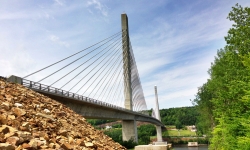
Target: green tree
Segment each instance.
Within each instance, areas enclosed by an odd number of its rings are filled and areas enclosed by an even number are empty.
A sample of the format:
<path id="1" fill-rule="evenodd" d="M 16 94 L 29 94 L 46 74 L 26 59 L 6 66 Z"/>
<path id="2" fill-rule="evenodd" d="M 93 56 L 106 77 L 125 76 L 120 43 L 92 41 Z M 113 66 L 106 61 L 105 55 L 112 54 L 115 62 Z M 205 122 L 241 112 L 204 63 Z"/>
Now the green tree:
<path id="1" fill-rule="evenodd" d="M 178 120 L 177 119 L 175 123 L 176 129 L 180 130 L 182 127 L 182 125 L 180 121 Z"/>
<path id="2" fill-rule="evenodd" d="M 146 133 L 146 135 L 152 136 L 156 135 L 156 127 L 154 125 L 150 124 L 147 124 L 139 126 L 137 130 L 138 130 L 138 134 L 142 133 Z"/>
<path id="3" fill-rule="evenodd" d="M 138 144 L 142 145 L 146 145 L 150 143 L 150 136 L 155 136 L 156 134 L 156 128 L 155 126 L 150 124 L 145 124 L 147 125 L 143 125 L 139 126 L 137 132 L 138 130 Z"/>
<path id="4" fill-rule="evenodd" d="M 220 91 L 217 93 L 216 98 L 213 99 L 213 102 L 216 108 L 214 112 L 216 119 L 217 117 L 218 123 L 213 131 L 213 135 L 211 149 L 250 149 L 250 141 L 248 140 L 249 136 L 249 128 L 245 125 L 250 123 L 245 120 L 249 110 L 249 105 L 246 105 L 247 99 L 247 93 L 249 82 L 249 71 L 244 63 L 244 59 L 249 55 L 250 47 L 250 8 L 244 8 L 237 4 L 232 9 L 228 16 L 229 20 L 234 21 L 233 27 L 228 31 L 228 34 L 225 38 L 227 44 L 225 48 L 226 49 L 222 56 L 220 60 L 218 60 L 216 65 L 212 66 L 213 71 L 212 76 L 220 84 L 218 87 Z M 247 116 L 247 121 L 249 119 Z"/>
<path id="5" fill-rule="evenodd" d="M 201 128 L 211 130 L 213 128 L 210 149 L 230 150 L 241 149 L 243 150 L 250 149 L 250 140 L 249 115 L 250 87 L 250 73 L 249 66 L 250 36 L 250 8 L 244 8 L 237 4 L 236 5 L 229 14 L 228 19 L 234 22 L 233 27 L 228 32 L 228 34 L 225 38 L 227 44 L 224 49 L 219 50 L 216 57 L 209 70 L 210 80 L 200 88 L 194 101 L 198 105 L 197 108 L 199 112 L 203 111 L 206 113 L 199 113 L 202 115 L 199 119 L 200 122 L 206 119 L 211 119 L 208 121 L 203 123 L 199 123 Z"/>
<path id="6" fill-rule="evenodd" d="M 208 82 L 204 84 L 203 85 L 203 86 L 198 88 L 198 92 L 193 102 L 199 107 L 196 107 L 196 108 L 199 114 L 197 118 L 197 120 L 198 120 L 196 125 L 197 125 L 198 134 L 200 135 L 205 134 L 209 137 L 211 136 L 211 132 L 213 128 L 215 125 L 215 123 L 213 115 L 213 105 L 211 101 L 212 100 L 212 96 L 213 90 L 209 87 L 211 87 L 210 80 L 208 80 Z"/>
<path id="7" fill-rule="evenodd" d="M 177 119 L 181 124 L 182 126 L 189 125 L 195 125 L 197 119 L 198 113 L 195 107 L 181 107 L 179 108 L 174 108 L 164 109 L 160 110 L 161 117 L 162 121 L 165 125 L 175 125 Z"/>
<path id="8" fill-rule="evenodd" d="M 105 134 L 112 138 L 115 142 L 117 142 L 121 144 L 122 142 L 122 129 L 112 129 L 108 130 L 105 130 L 104 133 Z"/>

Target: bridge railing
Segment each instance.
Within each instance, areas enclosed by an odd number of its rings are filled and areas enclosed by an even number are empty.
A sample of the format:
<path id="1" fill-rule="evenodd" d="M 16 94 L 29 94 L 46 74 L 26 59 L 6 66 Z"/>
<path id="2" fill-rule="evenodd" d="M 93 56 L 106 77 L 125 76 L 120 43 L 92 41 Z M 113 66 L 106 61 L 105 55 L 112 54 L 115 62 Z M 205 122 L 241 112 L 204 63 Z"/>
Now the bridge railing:
<path id="1" fill-rule="evenodd" d="M 132 112 L 135 112 L 119 106 L 118 106 L 104 102 L 94 99 L 87 97 L 74 93 L 60 89 L 46 85 L 36 82 L 25 79 L 22 79 L 22 85 L 26 87 L 31 89 L 38 90 L 51 93 L 58 95 L 60 95 L 66 97 L 72 98 L 84 101 L 95 104 L 112 108 L 121 109 L 119 110 L 124 110 Z M 143 112 L 138 112 L 143 114 L 146 115 Z"/>

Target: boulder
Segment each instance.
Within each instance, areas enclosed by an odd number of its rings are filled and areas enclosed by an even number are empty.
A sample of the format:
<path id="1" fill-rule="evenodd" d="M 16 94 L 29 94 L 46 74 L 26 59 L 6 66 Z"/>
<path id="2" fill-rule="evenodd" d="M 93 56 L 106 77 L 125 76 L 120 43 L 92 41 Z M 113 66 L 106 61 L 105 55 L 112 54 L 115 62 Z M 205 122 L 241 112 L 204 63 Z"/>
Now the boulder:
<path id="1" fill-rule="evenodd" d="M 15 147 L 12 145 L 8 143 L 0 143 L 0 149 L 3 150 L 15 150 Z"/>

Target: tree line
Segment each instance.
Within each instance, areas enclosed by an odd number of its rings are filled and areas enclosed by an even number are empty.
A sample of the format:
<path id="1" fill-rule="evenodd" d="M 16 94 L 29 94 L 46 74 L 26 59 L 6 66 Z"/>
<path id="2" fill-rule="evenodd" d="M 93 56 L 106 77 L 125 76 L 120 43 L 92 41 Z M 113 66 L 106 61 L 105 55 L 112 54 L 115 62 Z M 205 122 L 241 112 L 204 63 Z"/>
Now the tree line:
<path id="1" fill-rule="evenodd" d="M 192 125 L 196 125 L 197 117 L 198 113 L 195 107 L 179 107 L 181 108 L 177 108 L 161 109 L 160 112 L 161 120 L 163 124 L 168 125 L 174 125 L 179 129 L 185 127 L 183 126 Z"/>
<path id="2" fill-rule="evenodd" d="M 198 113 L 200 114 L 198 118 L 198 130 L 210 137 L 210 145 L 209 149 L 214 150 L 220 149 L 231 150 L 245 150 L 250 149 L 250 52 L 250 7 L 243 7 L 238 4 L 236 4 L 228 15 L 228 19 L 233 22 L 233 24 L 225 38 L 226 43 L 225 47 L 219 50 L 218 51 L 214 61 L 208 71 L 210 78 L 198 90 L 196 97 L 193 101 L 196 105 Z"/>

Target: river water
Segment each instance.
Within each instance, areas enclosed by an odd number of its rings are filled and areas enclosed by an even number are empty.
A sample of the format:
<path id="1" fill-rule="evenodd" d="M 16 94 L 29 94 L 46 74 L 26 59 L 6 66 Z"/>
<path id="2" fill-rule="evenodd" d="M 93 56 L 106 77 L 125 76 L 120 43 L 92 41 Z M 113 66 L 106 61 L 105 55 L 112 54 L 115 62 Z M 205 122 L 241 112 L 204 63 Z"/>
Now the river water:
<path id="1" fill-rule="evenodd" d="M 183 147 L 185 146 L 181 147 L 175 146 L 177 147 L 173 147 L 173 150 L 208 150 L 208 146 L 204 146 L 194 147 L 186 147 L 188 146 Z"/>

